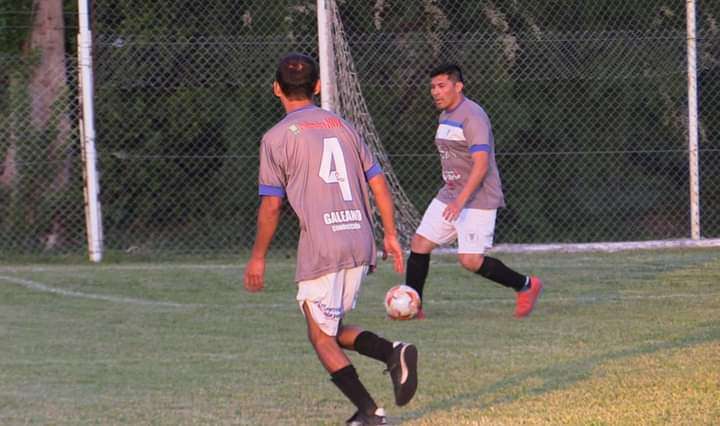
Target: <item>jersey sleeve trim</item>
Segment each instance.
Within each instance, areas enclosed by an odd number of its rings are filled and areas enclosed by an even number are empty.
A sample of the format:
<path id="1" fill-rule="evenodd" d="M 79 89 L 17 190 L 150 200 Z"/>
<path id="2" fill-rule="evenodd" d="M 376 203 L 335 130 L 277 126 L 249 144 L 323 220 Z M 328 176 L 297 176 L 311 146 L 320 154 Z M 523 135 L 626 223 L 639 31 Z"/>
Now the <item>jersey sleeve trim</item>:
<path id="1" fill-rule="evenodd" d="M 372 167 L 365 172 L 366 181 L 368 181 L 375 176 L 383 172 L 383 171 L 381 167 L 378 163 L 375 163 Z"/>
<path id="2" fill-rule="evenodd" d="M 285 190 L 281 187 L 259 184 L 259 196 L 272 196 L 285 197 Z"/>
<path id="3" fill-rule="evenodd" d="M 469 147 L 469 151 L 472 155 L 472 153 L 481 152 L 490 152 L 490 145 L 488 144 L 474 144 L 476 145 L 472 145 Z"/>

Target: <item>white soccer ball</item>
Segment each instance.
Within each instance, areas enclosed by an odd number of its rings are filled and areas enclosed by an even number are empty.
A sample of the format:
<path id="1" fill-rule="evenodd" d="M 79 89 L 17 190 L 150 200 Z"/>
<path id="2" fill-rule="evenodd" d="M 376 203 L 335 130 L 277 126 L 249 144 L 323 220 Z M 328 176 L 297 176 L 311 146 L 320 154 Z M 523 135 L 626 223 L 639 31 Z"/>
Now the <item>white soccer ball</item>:
<path id="1" fill-rule="evenodd" d="M 408 320 L 414 318 L 421 306 L 421 300 L 419 295 L 415 289 L 406 285 L 402 284 L 393 287 L 388 290 L 386 294 L 384 303 L 388 316 L 393 319 L 402 320 Z"/>

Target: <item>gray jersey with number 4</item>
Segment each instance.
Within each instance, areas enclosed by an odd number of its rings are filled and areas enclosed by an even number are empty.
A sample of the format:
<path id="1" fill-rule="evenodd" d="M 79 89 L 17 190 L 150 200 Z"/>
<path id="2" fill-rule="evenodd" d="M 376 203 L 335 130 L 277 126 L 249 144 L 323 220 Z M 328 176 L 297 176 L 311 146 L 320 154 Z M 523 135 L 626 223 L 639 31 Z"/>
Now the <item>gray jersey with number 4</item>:
<path id="1" fill-rule="evenodd" d="M 263 136 L 260 150 L 259 195 L 286 197 L 299 219 L 300 233 L 297 256 L 296 282 L 314 279 L 329 273 L 362 265 L 375 265 L 376 254 L 367 180 L 380 173 L 381 169 L 366 145 L 350 125 L 334 114 L 312 105 L 291 112 Z"/>

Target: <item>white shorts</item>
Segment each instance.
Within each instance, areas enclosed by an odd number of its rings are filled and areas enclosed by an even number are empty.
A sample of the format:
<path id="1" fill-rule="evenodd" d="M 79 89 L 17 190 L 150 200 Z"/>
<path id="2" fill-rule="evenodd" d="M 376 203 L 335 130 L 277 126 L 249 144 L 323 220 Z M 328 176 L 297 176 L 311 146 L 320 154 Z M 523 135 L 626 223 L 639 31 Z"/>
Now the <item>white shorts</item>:
<path id="1" fill-rule="evenodd" d="M 303 304 L 307 302 L 313 320 L 322 330 L 326 334 L 330 336 L 336 336 L 340 322 L 346 313 L 354 308 L 359 295 L 361 284 L 369 269 L 366 265 L 360 266 L 328 274 L 312 280 L 300 281 L 298 287 L 297 299 L 300 308 L 304 315 Z"/>
<path id="2" fill-rule="evenodd" d="M 458 218 L 454 222 L 449 222 L 442 217 L 446 204 L 434 198 L 426 210 L 416 233 L 436 244 L 443 245 L 450 243 L 458 239 L 458 253 L 467 254 L 483 254 L 492 247 L 497 209 L 478 209 L 466 208 L 462 210 Z"/>

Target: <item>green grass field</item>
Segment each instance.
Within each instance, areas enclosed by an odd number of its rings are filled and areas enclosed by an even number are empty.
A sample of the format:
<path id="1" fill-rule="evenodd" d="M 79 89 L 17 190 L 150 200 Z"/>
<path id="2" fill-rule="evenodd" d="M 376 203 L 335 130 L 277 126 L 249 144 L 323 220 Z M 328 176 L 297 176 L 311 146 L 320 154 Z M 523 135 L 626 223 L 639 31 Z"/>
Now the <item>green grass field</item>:
<path id="1" fill-rule="evenodd" d="M 387 409 L 392 425 L 511 425 L 522 424 L 625 425 L 650 424 L 720 424 L 720 251 L 696 249 L 589 254 L 497 255 L 511 267 L 543 276 L 547 288 L 537 309 L 528 320 L 513 320 L 514 293 L 461 270 L 451 257 L 434 256 L 426 292 L 427 321 L 385 321 L 381 299 L 386 289 L 400 281 L 385 263 L 366 281 L 359 305 L 346 319 L 390 338 L 416 342 L 420 352 L 420 384 L 415 399 L 404 408 L 393 407 L 391 383 L 379 363 L 351 353 L 361 378 L 377 401 Z M 279 258 L 270 261 L 266 292 L 251 295 L 242 289 L 243 258 L 233 262 L 213 260 L 152 263 L 111 262 L 96 266 L 79 263 L 0 264 L 0 425 L 148 424 L 339 425 L 355 410 L 332 384 L 306 339 L 304 321 L 294 300 L 293 261 Z"/>

